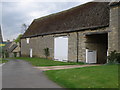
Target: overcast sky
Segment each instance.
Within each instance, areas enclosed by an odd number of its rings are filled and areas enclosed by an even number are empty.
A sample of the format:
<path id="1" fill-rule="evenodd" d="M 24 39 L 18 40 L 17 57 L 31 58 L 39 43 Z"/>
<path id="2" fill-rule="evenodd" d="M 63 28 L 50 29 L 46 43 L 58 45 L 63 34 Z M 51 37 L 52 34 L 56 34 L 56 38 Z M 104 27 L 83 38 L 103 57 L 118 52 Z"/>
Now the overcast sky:
<path id="1" fill-rule="evenodd" d="M 6 40 L 12 40 L 16 38 L 22 31 L 22 24 L 24 24 L 24 23 L 28 25 L 30 25 L 33 20 L 37 18 L 38 18 L 51 14 L 59 12 L 73 7 L 77 6 L 86 2 L 91 1 L 89 0 L 76 0 L 78 1 L 72 0 L 64 0 L 60 1 L 56 0 L 57 1 L 53 0 L 42 0 L 42 2 L 37 0 L 25 0 L 20 2 L 20 0 L 3 0 L 0 4 L 0 13 L 2 13 L 0 17 L 0 23 L 2 26 L 3 39 Z"/>

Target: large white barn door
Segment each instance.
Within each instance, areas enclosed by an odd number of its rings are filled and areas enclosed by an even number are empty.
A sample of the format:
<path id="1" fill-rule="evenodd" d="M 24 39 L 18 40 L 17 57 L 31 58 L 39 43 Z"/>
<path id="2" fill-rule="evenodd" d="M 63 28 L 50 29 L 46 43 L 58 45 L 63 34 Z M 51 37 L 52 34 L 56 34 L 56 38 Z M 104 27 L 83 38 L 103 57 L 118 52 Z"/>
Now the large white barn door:
<path id="1" fill-rule="evenodd" d="M 64 36 L 65 37 L 56 37 L 54 40 L 54 59 L 60 61 L 67 61 L 68 59 L 68 37 Z"/>
<path id="2" fill-rule="evenodd" d="M 92 50 L 86 49 L 86 63 L 97 63 L 97 54 L 96 50 Z"/>

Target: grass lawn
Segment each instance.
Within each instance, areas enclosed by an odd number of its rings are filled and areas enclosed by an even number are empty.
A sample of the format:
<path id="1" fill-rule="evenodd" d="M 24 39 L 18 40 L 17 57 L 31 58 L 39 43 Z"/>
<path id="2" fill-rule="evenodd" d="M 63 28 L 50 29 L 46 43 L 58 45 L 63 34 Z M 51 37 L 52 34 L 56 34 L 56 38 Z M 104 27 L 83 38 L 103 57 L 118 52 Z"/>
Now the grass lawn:
<path id="1" fill-rule="evenodd" d="M 60 85 L 61 86 L 65 88 L 118 88 L 118 65 L 103 65 L 101 66 L 94 66 L 90 67 L 78 68 L 72 69 L 56 70 L 46 71 L 44 72 L 48 77 L 49 78 Z"/>
<path id="2" fill-rule="evenodd" d="M 2 59 L 0 57 L 0 64 L 3 63 L 9 62 L 7 61 L 9 60 Z"/>
<path id="3" fill-rule="evenodd" d="M 80 65 L 85 63 L 79 62 L 81 63 L 71 62 L 63 62 L 50 60 L 43 58 L 36 58 L 22 57 L 18 57 L 14 59 L 19 59 L 27 61 L 31 63 L 32 65 L 37 66 L 53 66 L 66 65 Z"/>

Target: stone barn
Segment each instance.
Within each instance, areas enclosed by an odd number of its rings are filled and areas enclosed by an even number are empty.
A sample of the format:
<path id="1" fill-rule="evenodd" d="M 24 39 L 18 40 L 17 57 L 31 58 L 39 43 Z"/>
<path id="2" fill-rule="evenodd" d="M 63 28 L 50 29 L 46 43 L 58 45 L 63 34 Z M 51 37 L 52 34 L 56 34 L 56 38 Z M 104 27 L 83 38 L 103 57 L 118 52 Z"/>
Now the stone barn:
<path id="1" fill-rule="evenodd" d="M 44 48 L 49 48 L 50 55 L 49 58 L 53 60 L 76 62 L 77 62 L 96 63 L 102 64 L 107 62 L 107 55 L 108 55 L 110 51 L 117 50 L 115 51 L 120 52 L 120 27 L 119 23 L 120 13 L 120 2 L 91 2 L 72 8 L 68 10 L 42 17 L 34 20 L 24 34 L 21 39 L 21 54 L 24 58 L 24 56 L 35 57 L 45 57 L 44 52 Z"/>

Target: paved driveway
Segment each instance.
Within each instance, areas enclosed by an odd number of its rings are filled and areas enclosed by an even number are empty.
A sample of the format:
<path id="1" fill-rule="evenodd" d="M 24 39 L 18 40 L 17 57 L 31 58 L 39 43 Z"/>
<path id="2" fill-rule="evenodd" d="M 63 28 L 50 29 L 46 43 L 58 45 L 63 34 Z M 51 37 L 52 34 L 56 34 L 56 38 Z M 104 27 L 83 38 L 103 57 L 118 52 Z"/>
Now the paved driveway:
<path id="1" fill-rule="evenodd" d="M 6 64 L 2 66 L 2 87 L 5 88 L 62 88 L 56 84 L 48 79 L 43 73 L 43 72 L 35 68 L 33 68 L 33 66 L 29 64 L 29 63 L 22 60 L 10 60 L 10 61 L 6 63 Z"/>

